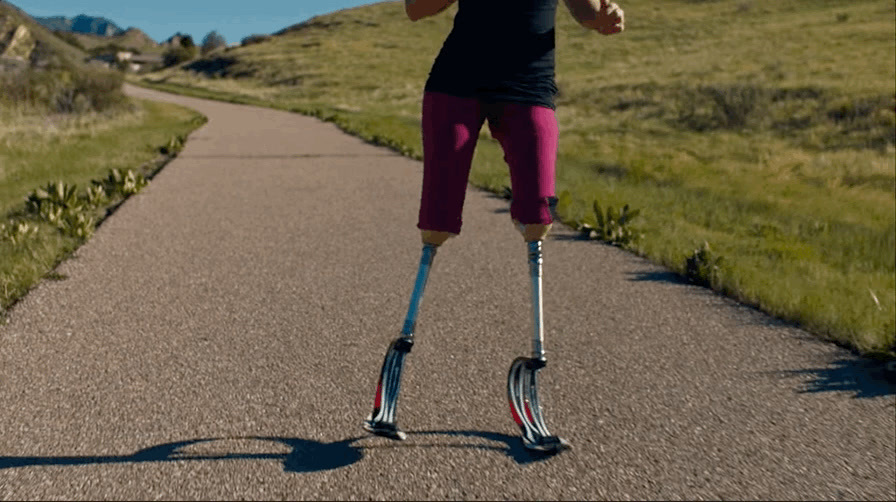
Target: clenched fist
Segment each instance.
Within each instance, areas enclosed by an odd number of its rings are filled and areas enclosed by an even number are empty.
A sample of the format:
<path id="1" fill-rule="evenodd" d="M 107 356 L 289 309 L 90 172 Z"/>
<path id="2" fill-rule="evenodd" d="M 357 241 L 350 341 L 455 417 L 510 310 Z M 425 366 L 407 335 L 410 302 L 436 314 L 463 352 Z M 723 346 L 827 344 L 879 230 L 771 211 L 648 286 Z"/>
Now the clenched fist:
<path id="1" fill-rule="evenodd" d="M 608 0 L 565 0 L 566 4 L 574 18 L 584 27 L 595 30 L 604 35 L 610 35 L 622 32 L 624 29 L 624 12 L 617 4 Z"/>
<path id="2" fill-rule="evenodd" d="M 600 0 L 600 8 L 598 11 L 594 29 L 604 35 L 610 35 L 622 32 L 624 29 L 624 11 L 615 3 L 605 0 Z"/>

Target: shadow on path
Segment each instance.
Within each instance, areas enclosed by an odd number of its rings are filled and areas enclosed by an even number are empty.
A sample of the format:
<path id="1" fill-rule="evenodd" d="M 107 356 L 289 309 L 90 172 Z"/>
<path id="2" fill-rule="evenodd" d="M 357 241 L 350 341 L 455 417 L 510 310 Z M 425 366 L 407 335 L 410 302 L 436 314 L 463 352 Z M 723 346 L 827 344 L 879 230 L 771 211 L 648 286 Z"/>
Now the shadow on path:
<path id="1" fill-rule="evenodd" d="M 523 465 L 546 460 L 556 455 L 556 453 L 542 453 L 529 451 L 523 447 L 520 437 L 491 432 L 468 430 L 461 431 L 437 430 L 429 431 L 407 431 L 409 439 L 402 442 L 396 441 L 381 445 L 371 446 L 366 448 L 449 448 L 472 449 L 501 452 L 519 464 Z M 483 439 L 504 444 L 499 446 L 478 443 L 466 444 L 422 443 L 413 439 L 419 436 L 439 436 L 462 437 Z"/>
<path id="2" fill-rule="evenodd" d="M 108 464 L 238 460 L 279 460 L 283 462 L 284 472 L 312 472 L 336 469 L 350 465 L 363 458 L 362 450 L 350 444 L 359 438 L 354 438 L 333 443 L 326 443 L 294 438 L 268 437 L 228 437 L 190 440 L 179 442 L 168 443 L 141 450 L 131 455 L 111 456 L 78 456 L 16 457 L 0 456 L 0 470 L 13 468 L 37 466 L 74 466 Z M 248 440 L 274 442 L 287 446 L 292 450 L 287 453 L 231 453 L 203 455 L 186 453 L 181 450 L 190 446 L 224 440 Z"/>
<path id="3" fill-rule="evenodd" d="M 630 273 L 630 280 L 634 282 L 662 282 L 676 284 L 687 285 L 692 284 L 686 278 L 676 273 L 669 270 L 649 270 Z"/>
<path id="4" fill-rule="evenodd" d="M 844 357 L 832 361 L 827 367 L 793 370 L 781 372 L 785 377 L 810 377 L 799 393 L 813 393 L 834 391 L 852 393 L 854 398 L 872 398 L 896 395 L 896 362 Z"/>
<path id="5" fill-rule="evenodd" d="M 121 464 L 243 460 L 277 460 L 283 463 L 284 473 L 308 473 L 338 469 L 354 464 L 363 458 L 365 449 L 405 448 L 455 448 L 502 452 L 520 465 L 544 460 L 553 455 L 533 454 L 524 449 L 518 437 L 481 431 L 419 431 L 409 433 L 410 440 L 404 441 L 392 441 L 363 446 L 353 445 L 362 437 L 356 437 L 332 443 L 323 443 L 305 439 L 277 437 L 229 437 L 198 439 L 167 443 L 147 448 L 130 455 L 76 456 L 0 456 L 0 470 L 39 466 L 77 466 L 111 464 Z M 291 451 L 285 453 L 231 453 L 199 454 L 182 451 L 192 446 L 229 440 L 244 440 L 276 443 L 287 446 Z M 505 444 L 501 446 L 479 444 L 427 444 L 414 441 L 415 437 L 428 435 L 479 438 Z M 371 439 L 376 436 L 364 436 Z"/>

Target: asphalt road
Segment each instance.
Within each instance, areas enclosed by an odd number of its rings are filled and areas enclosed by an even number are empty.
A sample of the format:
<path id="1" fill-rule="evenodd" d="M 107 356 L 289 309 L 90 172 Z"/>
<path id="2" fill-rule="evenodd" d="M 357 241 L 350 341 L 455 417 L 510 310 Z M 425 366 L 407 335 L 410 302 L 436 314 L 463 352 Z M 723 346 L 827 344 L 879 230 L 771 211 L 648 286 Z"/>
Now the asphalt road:
<path id="1" fill-rule="evenodd" d="M 576 240 L 570 230 L 557 230 L 545 244 L 545 311 L 549 362 L 541 380 L 547 425 L 574 446 L 555 458 L 531 457 L 522 448 L 505 402 L 506 373 L 513 358 L 530 353 L 529 299 L 525 244 L 509 223 L 506 201 L 469 189 L 462 236 L 444 245 L 436 259 L 418 326 L 418 341 L 407 363 L 398 420 L 410 434 L 404 444 L 366 435 L 359 425 L 372 406 L 375 382 L 386 346 L 400 331 L 421 248 L 415 226 L 421 164 L 364 143 L 314 119 L 278 111 L 185 98 L 129 87 L 133 96 L 181 103 L 209 116 L 210 122 L 191 136 L 185 150 L 143 192 L 123 205 L 59 271 L 67 278 L 43 283 L 15 308 L 0 335 L 0 499 L 896 499 L 896 390 L 881 367 L 709 291 L 686 284 L 663 269 L 613 247 Z"/>

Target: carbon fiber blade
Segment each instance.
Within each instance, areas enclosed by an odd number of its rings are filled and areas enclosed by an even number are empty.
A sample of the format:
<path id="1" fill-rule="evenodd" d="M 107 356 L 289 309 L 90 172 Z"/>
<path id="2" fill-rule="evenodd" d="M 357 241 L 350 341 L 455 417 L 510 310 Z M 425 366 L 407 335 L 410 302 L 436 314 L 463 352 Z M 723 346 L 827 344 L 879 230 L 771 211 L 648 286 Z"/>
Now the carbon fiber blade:
<path id="1" fill-rule="evenodd" d="M 402 372 L 405 353 L 397 351 L 393 351 L 392 358 L 392 363 L 386 384 L 386 400 L 384 404 L 385 412 L 385 421 L 391 423 L 396 423 L 396 416 L 397 402 L 400 390 Z"/>
<path id="2" fill-rule="evenodd" d="M 546 437 L 550 435 L 544 422 L 537 386 L 537 370 L 527 369 L 529 375 L 528 382 L 528 403 L 531 410 L 533 425 L 539 435 Z"/>
<path id="3" fill-rule="evenodd" d="M 526 396 L 526 358 L 519 358 L 513 364 L 510 371 L 508 381 L 508 389 L 509 399 L 514 420 L 520 428 L 525 441 L 533 442 L 537 441 L 538 433 L 537 429 L 533 424 L 531 415 L 528 411 Z"/>

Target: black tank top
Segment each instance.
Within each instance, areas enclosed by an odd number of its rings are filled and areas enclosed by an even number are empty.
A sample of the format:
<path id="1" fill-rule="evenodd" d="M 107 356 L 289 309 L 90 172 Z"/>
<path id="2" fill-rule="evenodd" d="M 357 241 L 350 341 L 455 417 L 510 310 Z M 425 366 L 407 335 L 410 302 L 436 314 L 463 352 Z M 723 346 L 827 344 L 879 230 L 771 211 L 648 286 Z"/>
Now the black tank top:
<path id="1" fill-rule="evenodd" d="M 425 87 L 427 91 L 440 92 L 456 96 L 477 98 L 487 102 L 508 101 L 554 108 L 553 98 L 557 91 L 555 80 L 555 20 L 557 0 L 458 0 L 459 6 L 452 29 L 434 63 Z"/>

